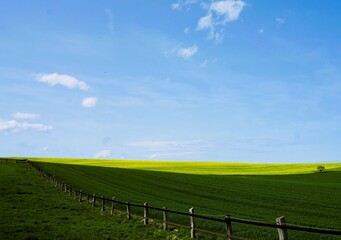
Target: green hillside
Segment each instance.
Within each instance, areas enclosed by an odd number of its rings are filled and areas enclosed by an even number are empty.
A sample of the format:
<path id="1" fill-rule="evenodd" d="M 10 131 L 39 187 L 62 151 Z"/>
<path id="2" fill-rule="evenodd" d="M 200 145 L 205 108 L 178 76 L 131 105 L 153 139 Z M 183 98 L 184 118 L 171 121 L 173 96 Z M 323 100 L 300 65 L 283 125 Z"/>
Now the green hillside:
<path id="1" fill-rule="evenodd" d="M 115 239 L 119 240 L 126 239 L 147 239 L 176 239 L 179 234 L 171 231 L 165 232 L 159 225 L 154 225 L 146 227 L 138 220 L 127 220 L 124 216 L 118 215 L 113 216 L 101 213 L 99 208 L 93 208 L 89 205 L 85 203 L 80 203 L 66 194 L 58 190 L 36 173 L 33 169 L 28 167 L 23 164 L 16 164 L 12 162 L 7 164 L 0 160 L 0 190 L 1 194 L 0 203 L 0 239 L 7 240 L 14 240 L 23 239 L 28 240 L 69 239 L 77 240 L 90 239 Z M 186 234 L 180 239 L 187 239 Z"/>
<path id="2" fill-rule="evenodd" d="M 119 161 L 91 160 L 49 159 L 48 162 L 40 161 L 41 166 L 75 187 L 91 193 L 96 193 L 110 198 L 114 196 L 119 200 L 141 203 L 148 202 L 153 206 L 185 211 L 192 207 L 199 213 L 220 217 L 227 213 L 234 217 L 273 222 L 275 218 L 284 215 L 288 223 L 325 228 L 341 229 L 341 177 L 340 164 L 323 164 L 327 168 L 327 173 L 316 173 L 317 164 L 287 165 L 234 164 L 230 163 L 223 164 L 217 163 L 191 163 Z M 235 224 L 234 229 L 236 234 L 243 237 L 252 237 L 252 239 L 274 239 L 277 235 L 277 231 L 256 227 Z M 289 239 L 322 239 L 320 235 L 310 234 L 301 235 L 291 230 Z M 219 230 L 225 227 L 203 222 L 198 222 L 199 227 Z M 175 222 L 188 223 L 188 219 L 171 216 Z M 280 173 L 281 168 L 286 175 L 270 175 L 270 173 Z M 334 237 L 325 235 L 323 239 L 337 239 Z M 254 175 L 257 169 L 264 175 Z M 299 171 L 306 174 L 288 174 Z M 225 170 L 227 166 L 233 167 L 233 170 Z M 158 214 L 154 213 L 155 217 L 162 218 Z M 191 174 L 178 173 L 189 171 Z M 219 166 L 224 166 L 219 173 Z M 228 173 L 240 175 L 226 175 Z M 198 171 L 202 174 L 194 174 Z M 85 161 L 86 165 L 82 165 Z"/>

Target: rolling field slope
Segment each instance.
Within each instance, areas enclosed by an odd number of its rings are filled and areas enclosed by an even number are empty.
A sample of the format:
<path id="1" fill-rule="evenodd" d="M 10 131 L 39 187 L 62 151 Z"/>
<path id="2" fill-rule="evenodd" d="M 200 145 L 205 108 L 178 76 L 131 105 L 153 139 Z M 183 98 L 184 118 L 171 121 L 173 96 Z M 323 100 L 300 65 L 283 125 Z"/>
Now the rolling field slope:
<path id="1" fill-rule="evenodd" d="M 99 208 L 93 208 L 89 205 L 84 203 L 80 203 L 65 193 L 59 191 L 41 177 L 31 168 L 29 168 L 23 164 L 9 163 L 3 163 L 0 159 L 0 190 L 1 194 L 0 203 L 0 239 L 4 240 L 31 239 L 29 240 L 48 239 L 70 239 L 74 240 L 93 239 L 115 239 L 119 240 L 124 239 L 145 239 L 176 239 L 180 234 L 169 231 L 165 233 L 160 226 L 155 225 L 147 227 L 143 226 L 138 220 L 127 220 L 124 216 L 104 214 L 100 212 Z M 187 237 L 180 237 L 187 239 Z"/>
<path id="2" fill-rule="evenodd" d="M 49 159 L 47 163 L 41 160 L 40 165 L 75 187 L 85 191 L 109 197 L 115 196 L 119 200 L 141 203 L 148 201 L 150 205 L 160 207 L 166 206 L 170 209 L 186 211 L 192 206 L 199 213 L 221 217 L 227 212 L 234 217 L 274 222 L 275 218 L 284 215 L 288 223 L 326 228 L 341 229 L 341 177 L 340 164 L 324 164 L 328 173 L 314 173 L 318 164 L 296 165 L 268 165 L 236 164 L 234 168 L 232 163 L 223 166 L 231 166 L 232 170 L 220 169 L 215 164 L 187 163 L 183 165 L 179 163 L 170 163 L 167 171 L 167 162 L 155 162 L 153 167 L 140 163 L 125 161 L 120 162 L 95 160 L 89 162 L 85 160 L 54 160 Z M 275 238 L 277 234 L 276 231 L 237 225 L 233 229 L 241 236 L 254 239 Z M 301 235 L 294 232 L 290 232 L 291 239 L 340 239 L 333 236 L 321 238 L 321 236 L 310 234 Z M 280 172 L 280 167 L 286 175 L 273 175 Z M 162 166 L 160 171 L 154 166 L 158 164 Z M 258 171 L 264 175 L 251 175 Z M 188 221 L 174 217 L 175 221 Z M 288 174 L 300 172 L 306 174 Z M 198 223 L 205 227 L 207 223 Z M 180 172 L 190 171 L 190 174 Z M 226 175 L 228 173 L 240 175 Z M 220 228 L 212 225 L 211 228 Z M 191 165 L 190 169 L 186 164 Z M 51 163 L 57 161 L 61 163 Z M 86 165 L 81 164 L 85 161 Z M 198 168 L 194 169 L 197 164 Z"/>

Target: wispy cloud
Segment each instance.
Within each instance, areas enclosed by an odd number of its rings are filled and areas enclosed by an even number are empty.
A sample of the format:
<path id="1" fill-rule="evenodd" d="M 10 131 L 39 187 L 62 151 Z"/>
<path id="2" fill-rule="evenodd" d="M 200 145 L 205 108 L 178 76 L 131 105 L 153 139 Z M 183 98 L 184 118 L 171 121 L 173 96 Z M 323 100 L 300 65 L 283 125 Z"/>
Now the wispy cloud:
<path id="1" fill-rule="evenodd" d="M 206 59 L 200 64 L 200 67 L 206 67 L 209 61 Z"/>
<path id="2" fill-rule="evenodd" d="M 18 112 L 13 114 L 13 118 L 18 119 L 36 119 L 40 118 L 40 115 L 31 113 L 29 113 Z"/>
<path id="3" fill-rule="evenodd" d="M 186 159 L 193 160 L 197 157 L 200 156 L 200 152 L 192 151 L 184 151 L 182 152 L 157 152 L 149 154 L 146 157 L 150 159 L 170 159 L 172 160 L 177 159 L 184 160 Z"/>
<path id="4" fill-rule="evenodd" d="M 211 13 L 215 13 L 219 16 L 223 17 L 222 18 L 217 20 L 222 20 L 222 24 L 226 23 L 227 22 L 234 21 L 238 19 L 240 14 L 243 9 L 245 5 L 245 3 L 241 0 L 226 0 L 222 1 L 212 2 L 209 8 L 209 12 Z"/>
<path id="5" fill-rule="evenodd" d="M 35 74 L 36 79 L 40 82 L 46 83 L 51 86 L 60 85 L 64 86 L 65 87 L 73 89 L 73 88 L 77 88 L 85 91 L 89 89 L 89 87 L 85 82 L 81 81 L 74 77 L 69 75 L 63 74 L 53 73 L 47 74 L 49 73 L 37 73 L 39 74 Z"/>
<path id="6" fill-rule="evenodd" d="M 187 142 L 173 141 L 152 141 L 148 140 L 146 141 L 142 141 L 132 142 L 127 145 L 134 147 L 151 148 L 158 148 L 156 149 L 164 148 L 177 147 L 182 144 L 184 144 Z"/>
<path id="7" fill-rule="evenodd" d="M 278 18 L 275 18 L 276 23 L 279 24 L 284 24 L 285 22 L 286 21 L 282 18 L 276 17 Z"/>
<path id="8" fill-rule="evenodd" d="M 22 130 L 27 130 L 46 131 L 51 130 L 54 128 L 52 126 L 39 123 L 17 122 L 19 121 L 14 120 L 11 120 L 7 121 L 0 121 L 0 131 L 18 132 Z"/>
<path id="9" fill-rule="evenodd" d="M 112 106 L 127 107 L 132 106 L 143 106 L 148 104 L 151 103 L 150 100 L 144 99 L 144 96 L 114 96 L 109 98 L 108 99 L 107 104 L 110 106 Z"/>
<path id="10" fill-rule="evenodd" d="M 159 158 L 183 158 L 181 159 L 188 158 L 194 158 L 200 155 L 206 148 L 210 146 L 208 142 L 201 140 L 146 140 L 142 141 L 139 141 L 128 143 L 128 146 L 141 149 L 143 151 L 142 155 L 152 159 Z"/>
<path id="11" fill-rule="evenodd" d="M 214 24 L 212 18 L 212 14 L 211 16 L 210 14 L 200 18 L 198 22 L 197 29 L 197 30 L 201 30 L 209 28 L 213 28 L 214 26 Z"/>
<path id="12" fill-rule="evenodd" d="M 143 106 L 146 107 L 154 106 L 171 107 L 181 108 L 187 104 L 195 104 L 202 101 L 197 98 L 192 98 L 193 95 L 197 96 L 198 92 L 191 84 L 180 82 L 176 82 L 171 79 L 163 79 L 151 77 L 138 77 L 136 78 L 127 78 L 117 81 L 117 87 L 120 91 L 103 100 L 103 104 L 110 106 L 129 107 Z M 177 49 L 172 49 L 172 55 L 176 54 Z"/>
<path id="13" fill-rule="evenodd" d="M 230 149 L 231 150 L 241 150 L 247 152 L 272 152 L 277 150 L 280 148 L 288 147 L 293 146 L 297 144 L 304 144 L 299 142 L 293 138 L 286 138 L 277 136 L 273 137 L 265 136 L 252 137 L 248 136 L 249 137 L 235 136 L 230 136 L 230 139 L 225 139 L 223 140 L 226 147 Z"/>
<path id="14" fill-rule="evenodd" d="M 94 107 L 97 105 L 97 98 L 95 97 L 89 97 L 82 100 L 82 106 L 85 107 L 89 108 Z"/>
<path id="15" fill-rule="evenodd" d="M 177 50 L 177 54 L 180 58 L 181 57 L 185 59 L 189 59 L 190 58 L 197 53 L 198 49 L 199 48 L 195 45 L 193 45 L 193 46 L 185 48 L 178 48 Z"/>
<path id="16" fill-rule="evenodd" d="M 207 12 L 206 15 L 200 18 L 197 25 L 197 30 L 208 30 L 209 32 L 207 36 L 209 40 L 212 40 L 217 43 L 221 42 L 223 38 L 223 26 L 230 22 L 235 21 L 238 19 L 242 11 L 246 4 L 243 0 L 224 0 L 222 1 L 217 1 L 202 5 L 205 8 L 207 8 Z"/>
<path id="17" fill-rule="evenodd" d="M 187 9 L 190 5 L 195 3 L 199 1 L 197 0 L 180 0 L 177 2 L 172 4 L 171 7 L 174 10 L 180 10 L 184 8 L 185 7 L 187 7 Z"/>
<path id="18" fill-rule="evenodd" d="M 100 151 L 96 153 L 95 153 L 93 157 L 96 158 L 105 158 L 110 156 L 111 155 L 111 151 L 109 150 L 103 150 L 101 151 Z"/>
<path id="19" fill-rule="evenodd" d="M 177 10 L 181 9 L 181 4 L 179 3 L 173 3 L 171 6 L 173 10 Z"/>
<path id="20" fill-rule="evenodd" d="M 114 17 L 110 9 L 107 8 L 104 10 L 107 17 L 108 18 L 107 23 L 107 27 L 111 34 L 114 34 Z"/>
<path id="21" fill-rule="evenodd" d="M 265 29 L 263 28 L 259 29 L 258 32 L 259 34 L 263 34 Z"/>

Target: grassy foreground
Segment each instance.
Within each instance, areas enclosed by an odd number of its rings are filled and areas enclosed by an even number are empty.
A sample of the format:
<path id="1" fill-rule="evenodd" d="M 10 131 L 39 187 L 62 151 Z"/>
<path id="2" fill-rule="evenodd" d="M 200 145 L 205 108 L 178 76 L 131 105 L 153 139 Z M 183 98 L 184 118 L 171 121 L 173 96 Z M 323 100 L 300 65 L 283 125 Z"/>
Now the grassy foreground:
<path id="1" fill-rule="evenodd" d="M 13 239 L 28 239 L 32 240 L 45 239 L 138 239 L 159 239 L 177 239 L 177 234 L 170 231 L 166 232 L 156 225 L 146 227 L 138 220 L 126 220 L 124 216 L 111 216 L 108 214 L 101 214 L 99 208 L 93 208 L 85 203 L 79 203 L 74 199 L 56 189 L 50 184 L 42 178 L 32 169 L 27 167 L 22 164 L 6 163 L 0 161 L 0 188 L 1 192 L 0 203 L 0 239 L 8 240 Z M 183 239 L 188 237 L 180 237 Z"/>
<path id="2" fill-rule="evenodd" d="M 225 162 L 187 162 L 165 161 L 153 161 L 131 160 L 106 160 L 84 159 L 60 158 L 29 158 L 35 161 L 39 161 L 53 163 L 67 164 L 87 166 L 109 167 L 120 168 L 145 170 L 156 171 L 192 174 L 217 175 L 275 175 L 300 174 L 315 173 L 318 165 L 323 165 L 329 171 L 341 171 L 341 163 L 324 163 L 320 164 L 316 163 L 294 164 L 265 164 L 247 163 Z"/>
<path id="3" fill-rule="evenodd" d="M 158 171 L 154 164 L 153 171 L 144 170 L 152 165 L 142 165 L 149 162 L 141 162 L 94 160 L 88 162 L 84 160 L 56 159 L 41 160 L 39 164 L 43 167 L 77 188 L 92 193 L 109 197 L 115 196 L 119 200 L 140 204 L 148 201 L 151 206 L 164 207 L 175 210 L 186 211 L 193 206 L 197 212 L 222 218 L 225 213 L 229 213 L 234 217 L 273 222 L 275 218 L 284 215 L 288 223 L 309 226 L 337 229 L 341 229 L 341 177 L 340 164 L 324 164 L 328 172 L 321 174 L 316 172 L 317 164 L 307 165 L 300 168 L 296 165 L 271 165 L 263 166 L 262 175 L 253 175 L 259 166 L 248 166 L 236 164 L 232 174 L 245 174 L 243 175 L 222 175 L 228 171 L 223 167 L 220 172 L 216 164 L 199 164 L 198 169 L 194 169 L 194 163 L 178 164 L 163 162 L 152 163 L 162 165 L 163 171 Z M 274 239 L 278 238 L 276 229 L 267 229 L 234 224 L 234 231 L 238 236 L 253 239 Z M 340 237 L 311 234 L 301 234 L 290 230 L 289 239 L 341 239 Z M 197 227 L 220 230 L 225 227 L 198 221 Z M 188 219 L 175 216 L 169 216 L 175 222 L 188 223 Z M 270 173 L 280 172 L 279 168 L 283 170 L 286 175 L 270 175 Z M 169 171 L 188 171 L 192 174 L 177 173 Z M 155 217 L 160 218 L 157 213 L 150 213 Z M 297 171 L 304 174 L 288 174 Z M 298 168 L 293 171 L 289 166 Z M 202 174 L 195 174 L 198 170 Z M 212 174 L 217 171 L 221 174 Z M 61 163 L 51 163 L 58 161 Z M 166 169 L 167 164 L 170 169 Z"/>

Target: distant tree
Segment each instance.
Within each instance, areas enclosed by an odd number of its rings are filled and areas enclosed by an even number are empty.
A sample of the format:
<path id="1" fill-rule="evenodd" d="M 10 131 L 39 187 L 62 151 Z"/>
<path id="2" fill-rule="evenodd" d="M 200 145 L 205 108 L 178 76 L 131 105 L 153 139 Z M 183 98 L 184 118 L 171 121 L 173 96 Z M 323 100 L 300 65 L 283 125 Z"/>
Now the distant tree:
<path id="1" fill-rule="evenodd" d="M 325 171 L 325 167 L 321 165 L 320 165 L 317 167 L 317 171 L 318 169 L 320 173 L 326 172 Z"/>

